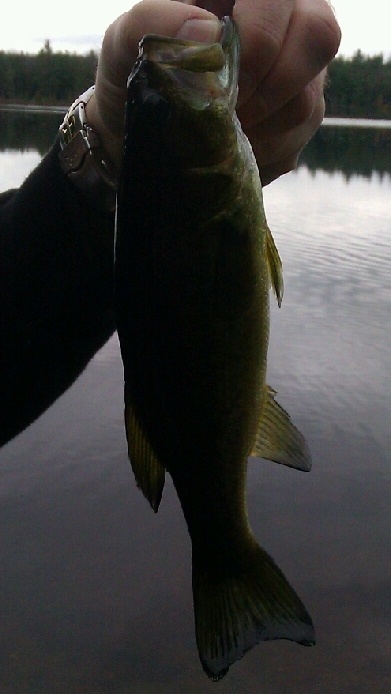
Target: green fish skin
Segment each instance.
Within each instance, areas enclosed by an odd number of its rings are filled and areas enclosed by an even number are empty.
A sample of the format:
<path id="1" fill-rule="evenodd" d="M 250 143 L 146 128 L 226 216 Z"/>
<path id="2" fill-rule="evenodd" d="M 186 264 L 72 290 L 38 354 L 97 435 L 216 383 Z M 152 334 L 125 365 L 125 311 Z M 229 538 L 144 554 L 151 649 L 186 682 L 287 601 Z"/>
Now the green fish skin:
<path id="1" fill-rule="evenodd" d="M 249 526 L 246 507 L 246 472 L 248 456 L 264 457 L 303 470 L 310 470 L 310 458 L 305 442 L 265 382 L 269 326 L 269 297 L 271 284 L 280 304 L 282 296 L 282 265 L 264 216 L 261 185 L 255 158 L 235 114 L 239 64 L 239 41 L 235 24 L 227 17 L 222 23 L 222 41 L 211 45 L 150 35 L 142 40 L 138 59 L 129 78 L 123 164 L 118 196 L 115 256 L 115 299 L 125 381 L 125 416 L 129 455 L 136 481 L 156 512 L 161 499 L 166 471 L 170 473 L 177 491 L 192 540 L 194 611 L 197 643 L 202 666 L 211 679 L 220 680 L 232 663 L 259 641 L 286 638 L 308 646 L 314 643 L 313 625 L 306 609 L 271 558 L 258 545 Z"/>

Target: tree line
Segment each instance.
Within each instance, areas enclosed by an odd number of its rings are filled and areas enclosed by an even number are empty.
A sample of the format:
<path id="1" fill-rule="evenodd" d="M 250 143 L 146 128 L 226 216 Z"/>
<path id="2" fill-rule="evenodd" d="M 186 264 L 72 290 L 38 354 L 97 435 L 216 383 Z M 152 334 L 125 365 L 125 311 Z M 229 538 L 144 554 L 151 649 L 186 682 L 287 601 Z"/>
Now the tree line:
<path id="1" fill-rule="evenodd" d="M 0 51 L 0 103 L 15 102 L 37 104 L 68 105 L 81 93 L 94 83 L 98 56 L 93 50 L 85 56 L 66 52 L 53 52 L 48 39 L 38 54 L 33 55 Z M 373 56 L 365 56 L 360 50 L 351 58 L 338 57 L 330 64 L 326 98 L 326 115 L 338 117 L 381 118 L 391 119 L 391 59 L 385 60 L 383 55 Z"/>
<path id="2" fill-rule="evenodd" d="M 338 117 L 377 118 L 391 119 L 391 58 L 386 61 L 382 54 L 375 56 L 365 56 L 361 51 L 357 51 L 353 57 L 349 59 L 341 57 L 334 59 L 329 68 L 328 86 L 326 90 L 326 104 L 327 108 L 326 115 Z"/>
<path id="3" fill-rule="evenodd" d="M 94 51 L 84 55 L 65 52 L 53 52 L 48 39 L 38 54 L 31 54 L 0 51 L 0 103 L 17 103 L 47 105 L 67 105 L 73 102 L 77 96 L 94 83 L 98 56 Z"/>

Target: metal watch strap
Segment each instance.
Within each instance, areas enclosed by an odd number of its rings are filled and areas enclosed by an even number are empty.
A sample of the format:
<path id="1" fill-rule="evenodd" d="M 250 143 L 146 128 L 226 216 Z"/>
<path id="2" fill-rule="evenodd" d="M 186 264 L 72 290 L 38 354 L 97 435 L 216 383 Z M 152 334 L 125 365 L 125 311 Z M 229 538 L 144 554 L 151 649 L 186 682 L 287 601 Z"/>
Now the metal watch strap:
<path id="1" fill-rule="evenodd" d="M 60 134 L 61 150 L 59 156 L 61 166 L 66 175 L 89 200 L 94 206 L 112 211 L 115 209 L 115 202 L 117 186 L 116 173 L 114 167 L 106 157 L 102 148 L 100 138 L 86 121 L 86 107 L 96 88 L 92 87 L 76 99 L 69 109 L 59 130 Z"/>

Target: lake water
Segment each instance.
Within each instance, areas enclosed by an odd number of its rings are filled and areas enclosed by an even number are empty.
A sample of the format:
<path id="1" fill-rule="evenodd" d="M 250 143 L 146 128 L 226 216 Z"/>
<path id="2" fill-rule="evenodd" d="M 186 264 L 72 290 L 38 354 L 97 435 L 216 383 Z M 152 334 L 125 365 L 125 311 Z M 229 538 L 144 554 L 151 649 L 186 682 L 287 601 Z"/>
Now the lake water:
<path id="1" fill-rule="evenodd" d="M 317 645 L 309 649 L 281 641 L 257 645 L 217 684 L 210 682 L 199 665 L 193 627 L 190 542 L 175 492 L 168 479 L 159 513 L 155 516 L 135 484 L 127 459 L 123 421 L 122 365 L 115 335 L 94 358 L 77 382 L 38 420 L 0 451 L 0 644 L 0 694 L 198 694 L 387 694 L 391 691 L 391 233 L 391 130 L 385 129 L 338 127 L 327 125 L 304 152 L 298 169 L 265 189 L 266 212 L 285 267 L 285 295 L 281 310 L 272 302 L 268 380 L 306 438 L 313 455 L 313 469 L 308 475 L 264 461 L 251 460 L 248 477 L 249 514 L 255 536 L 280 566 L 305 603 L 316 627 Z M 0 114 L 0 189 L 19 184 L 50 144 L 61 116 Z"/>

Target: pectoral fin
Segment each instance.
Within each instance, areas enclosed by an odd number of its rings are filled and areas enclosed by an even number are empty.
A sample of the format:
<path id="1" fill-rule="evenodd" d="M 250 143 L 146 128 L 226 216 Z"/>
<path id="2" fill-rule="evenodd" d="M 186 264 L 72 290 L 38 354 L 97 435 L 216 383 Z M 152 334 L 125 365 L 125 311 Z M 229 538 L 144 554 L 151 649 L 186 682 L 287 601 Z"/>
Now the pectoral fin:
<path id="1" fill-rule="evenodd" d="M 126 405 L 125 410 L 125 421 L 128 444 L 128 451 L 130 460 L 137 484 L 140 488 L 155 512 L 157 512 L 161 499 L 165 481 L 165 468 L 160 462 L 156 456 L 150 443 L 143 431 L 141 426 L 131 405 Z"/>
<path id="2" fill-rule="evenodd" d="M 282 263 L 276 246 L 271 232 L 268 226 L 266 226 L 267 259 L 269 268 L 271 284 L 275 293 L 279 307 L 281 306 L 284 288 L 283 283 Z"/>
<path id="3" fill-rule="evenodd" d="M 309 471 L 311 467 L 311 459 L 309 451 L 303 436 L 292 423 L 288 414 L 274 399 L 275 391 L 270 386 L 265 386 L 261 418 L 258 432 L 251 455 L 255 457 L 260 457 L 304 471 Z"/>

